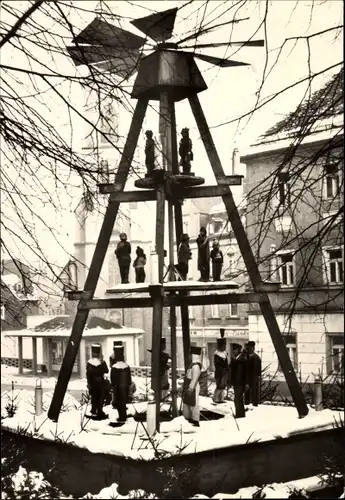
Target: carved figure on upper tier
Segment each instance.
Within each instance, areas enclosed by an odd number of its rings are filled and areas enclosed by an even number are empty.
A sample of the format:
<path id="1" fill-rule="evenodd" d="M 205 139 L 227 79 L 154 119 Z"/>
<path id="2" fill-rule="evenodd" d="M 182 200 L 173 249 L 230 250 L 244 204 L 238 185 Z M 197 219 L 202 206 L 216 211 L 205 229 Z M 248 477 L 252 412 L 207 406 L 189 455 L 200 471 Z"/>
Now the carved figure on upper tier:
<path id="1" fill-rule="evenodd" d="M 145 132 L 146 137 L 145 152 L 145 164 L 147 171 L 146 177 L 151 177 L 153 173 L 154 167 L 155 169 L 156 151 L 156 146 L 155 141 L 153 137 L 153 133 L 150 129 Z"/>
<path id="2" fill-rule="evenodd" d="M 181 132 L 182 137 L 180 141 L 179 148 L 180 161 L 180 165 L 182 168 L 182 173 L 186 175 L 191 175 L 191 161 L 193 161 L 192 141 L 189 137 L 189 128 L 183 128 Z"/>

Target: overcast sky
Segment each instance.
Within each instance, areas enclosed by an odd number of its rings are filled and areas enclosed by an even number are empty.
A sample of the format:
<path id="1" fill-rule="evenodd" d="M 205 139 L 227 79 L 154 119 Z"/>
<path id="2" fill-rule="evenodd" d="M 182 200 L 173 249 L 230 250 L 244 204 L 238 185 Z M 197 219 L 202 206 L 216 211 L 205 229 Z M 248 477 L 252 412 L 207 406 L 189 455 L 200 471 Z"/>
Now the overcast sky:
<path id="1" fill-rule="evenodd" d="M 281 0 L 269 2 L 266 29 L 268 43 L 266 48 L 242 48 L 240 54 L 229 48 L 206 49 L 200 52 L 221 57 L 228 57 L 233 55 L 233 59 L 251 63 L 251 67 L 239 68 L 218 68 L 197 60 L 198 65 L 208 86 L 208 90 L 199 95 L 206 117 L 211 128 L 225 171 L 230 172 L 232 149 L 237 146 L 242 151 L 277 121 L 296 107 L 306 91 L 306 84 L 299 85 L 278 97 L 250 118 L 229 123 L 251 110 L 255 104 L 265 65 L 267 76 L 262 89 L 261 100 L 270 96 L 307 76 L 310 68 L 313 74 L 343 60 L 341 36 L 334 41 L 334 31 L 311 38 L 309 43 L 310 55 L 309 59 L 307 39 L 284 41 L 292 37 L 303 37 L 342 24 L 342 2 L 329 0 L 320 2 Z M 71 212 L 80 193 L 79 189 L 70 187 L 68 196 L 59 190 L 54 196 L 58 197 L 59 212 L 47 204 L 37 202 L 36 211 L 57 234 L 58 246 L 51 232 L 47 231 L 37 219 L 32 221 L 44 252 L 53 260 L 61 264 L 67 260 L 67 253 L 73 251 L 74 232 Z M 265 37 L 265 27 L 261 26 L 267 3 L 250 0 L 240 11 L 239 18 L 250 17 L 248 21 L 236 24 L 231 33 L 228 25 L 198 39 L 198 43 L 219 42 L 234 40 L 258 39 Z M 234 3 L 239 5 L 245 2 L 209 2 L 206 10 L 202 8 L 203 2 L 195 0 L 178 12 L 175 28 L 176 39 L 195 28 L 201 22 L 223 22 L 234 17 Z M 108 1 L 107 3 L 115 14 L 122 16 L 121 26 L 139 34 L 141 33 L 128 23 L 131 19 L 176 6 L 182 6 L 185 2 L 161 1 L 144 2 Z M 177 115 L 178 131 L 185 126 L 189 127 L 194 146 L 195 159 L 193 169 L 212 182 L 209 166 L 187 102 L 177 103 Z M 41 95 L 42 105 L 49 103 L 49 119 L 54 121 L 54 127 L 70 140 L 70 120 L 67 108 L 62 106 L 49 91 Z M 38 59 L 46 58 L 47 64 L 62 65 L 65 73 L 76 71 L 69 59 L 40 51 Z M 9 45 L 4 47 L 1 61 L 14 65 L 28 67 L 25 57 L 13 51 Z M 88 127 L 78 118 L 74 117 L 73 145 L 80 151 Z M 79 110 L 83 110 L 85 95 L 76 87 L 62 86 L 63 91 Z M 93 18 L 93 14 L 71 11 L 69 21 L 79 30 L 85 27 Z M 158 131 L 157 106 L 153 105 L 148 114 L 145 126 Z M 338 68 L 316 79 L 313 84 L 313 90 L 320 87 Z M 97 3 L 92 1 L 72 2 L 82 8 L 92 10 Z M 23 250 L 12 248 L 20 257 Z M 124 117 L 125 129 L 129 118 Z M 47 177 L 47 190 L 51 181 Z M 19 5 L 27 2 L 11 2 Z M 59 25 L 51 26 L 58 31 Z"/>

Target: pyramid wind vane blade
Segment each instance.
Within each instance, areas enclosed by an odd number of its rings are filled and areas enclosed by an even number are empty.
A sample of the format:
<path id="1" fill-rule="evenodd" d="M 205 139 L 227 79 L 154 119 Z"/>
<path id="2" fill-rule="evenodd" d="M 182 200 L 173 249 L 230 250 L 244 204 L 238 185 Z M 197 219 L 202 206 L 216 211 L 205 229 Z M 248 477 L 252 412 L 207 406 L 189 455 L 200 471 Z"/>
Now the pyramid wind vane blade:
<path id="1" fill-rule="evenodd" d="M 211 56 L 198 54 L 194 54 L 194 57 L 202 60 L 211 64 L 222 67 L 226 67 L 245 66 L 249 66 L 250 64 L 232 60 L 215 57 Z"/>
<path id="2" fill-rule="evenodd" d="M 156 42 L 160 42 L 171 38 L 173 31 L 177 12 L 178 8 L 171 9 L 160 12 L 141 18 L 131 21 L 131 24 L 150 38 Z"/>
<path id="3" fill-rule="evenodd" d="M 250 40 L 246 41 L 224 42 L 209 43 L 201 44 L 197 44 L 189 46 L 182 46 L 179 48 L 186 49 L 194 49 L 213 48 L 227 46 L 239 46 L 260 47 L 264 47 L 264 40 Z"/>
<path id="4" fill-rule="evenodd" d="M 138 49 L 144 45 L 146 41 L 145 38 L 141 37 L 123 29 L 108 23 L 96 17 L 81 33 L 75 37 L 74 42 L 78 44 L 101 45 L 117 48 L 117 47 L 131 49 Z"/>

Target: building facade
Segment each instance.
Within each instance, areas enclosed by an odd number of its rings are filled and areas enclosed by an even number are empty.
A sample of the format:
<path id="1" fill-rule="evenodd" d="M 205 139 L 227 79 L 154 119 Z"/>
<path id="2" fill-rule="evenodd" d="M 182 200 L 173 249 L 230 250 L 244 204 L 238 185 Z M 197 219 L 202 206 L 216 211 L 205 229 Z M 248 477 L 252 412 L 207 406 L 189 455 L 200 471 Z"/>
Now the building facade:
<path id="1" fill-rule="evenodd" d="M 270 134 L 241 157 L 247 168 L 247 232 L 255 251 L 263 278 L 272 281 L 280 282 L 280 291 L 269 295 L 291 359 L 302 382 L 313 381 L 316 375 L 331 375 L 343 370 L 344 340 L 344 317 L 343 292 L 344 270 L 343 207 L 343 116 L 340 112 L 330 119 L 320 119 L 308 134 L 302 135 L 296 124 L 291 131 L 286 122 L 281 124 L 282 134 Z M 249 337 L 257 343 L 257 350 L 262 353 L 263 363 L 270 375 L 282 376 L 276 354 L 267 327 L 258 307 L 252 304 L 249 310 Z M 318 95 L 318 109 L 322 108 L 322 99 Z"/>

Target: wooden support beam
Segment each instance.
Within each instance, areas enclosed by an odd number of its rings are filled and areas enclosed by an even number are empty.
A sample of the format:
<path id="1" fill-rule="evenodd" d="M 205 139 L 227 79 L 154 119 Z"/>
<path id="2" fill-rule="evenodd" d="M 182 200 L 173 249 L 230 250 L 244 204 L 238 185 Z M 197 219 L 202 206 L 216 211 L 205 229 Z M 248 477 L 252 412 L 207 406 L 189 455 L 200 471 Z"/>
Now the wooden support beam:
<path id="1" fill-rule="evenodd" d="M 92 298 L 93 294 L 92 292 L 89 292 L 81 290 L 76 290 L 74 291 L 67 291 L 64 293 L 64 297 L 71 301 L 89 300 Z"/>
<path id="2" fill-rule="evenodd" d="M 48 413 L 48 418 L 56 422 L 58 419 L 68 385 L 79 348 L 83 332 L 88 318 L 89 310 L 78 308 L 64 358 L 61 367 Z M 110 195 L 108 206 L 106 210 L 98 239 L 85 284 L 84 289 L 94 294 L 106 254 L 118 212 L 120 204 L 116 198 L 116 194 Z M 123 191 L 130 171 L 131 165 L 144 119 L 148 103 L 147 99 L 139 99 L 136 105 L 131 122 L 130 128 L 119 165 L 115 177 L 115 184 L 119 187 L 119 191 Z"/>
<path id="3" fill-rule="evenodd" d="M 162 316 L 163 302 L 162 287 L 159 285 L 149 287 L 153 302 L 152 325 L 152 344 L 151 348 L 152 352 L 151 367 L 151 386 L 155 394 L 156 414 L 156 431 L 159 432 L 160 416 L 160 373 L 161 351 Z"/>
<path id="4" fill-rule="evenodd" d="M 181 314 L 181 322 L 183 343 L 184 363 L 185 370 L 187 371 L 189 365 L 190 351 L 190 327 L 188 306 L 181 302 L 180 310 Z M 172 170 L 174 174 L 179 174 L 177 139 L 176 118 L 175 107 L 174 103 L 171 103 L 170 111 L 171 119 L 172 150 Z M 180 204 L 174 204 L 175 226 L 175 230 L 176 248 L 178 248 L 180 237 L 183 232 L 183 225 L 182 208 Z M 186 292 L 180 292 L 179 295 L 182 299 L 186 296 Z"/>
<path id="5" fill-rule="evenodd" d="M 264 318 L 290 391 L 295 405 L 300 417 L 305 417 L 308 413 L 308 408 L 300 385 L 283 339 L 273 310 L 267 293 L 264 293 L 266 300 L 260 302 L 261 311 Z M 262 285 L 262 279 L 251 246 L 244 228 L 230 188 L 228 193 L 222 197 L 235 236 L 253 286 L 254 290 Z M 197 95 L 196 94 L 189 97 L 190 105 L 202 140 L 212 168 L 218 184 L 221 184 L 221 180 L 225 174 L 204 114 Z"/>
<path id="6" fill-rule="evenodd" d="M 23 338 L 24 337 L 20 336 L 18 338 L 18 371 L 20 375 L 23 374 Z"/>
<path id="7" fill-rule="evenodd" d="M 177 295 L 170 293 L 163 297 L 163 307 L 169 307 L 173 306 L 177 307 L 199 305 L 221 304 L 260 303 L 266 300 L 266 294 L 259 292 L 231 293 L 194 295 L 186 295 L 186 292 L 179 292 Z M 81 310 L 100 309 L 119 309 L 142 308 L 150 308 L 154 305 L 151 297 L 132 297 L 128 298 L 115 298 L 97 299 L 81 301 L 77 308 Z"/>
<path id="8" fill-rule="evenodd" d="M 107 192 L 102 194 L 114 193 L 116 199 L 121 203 L 125 203 L 149 201 L 154 201 L 158 198 L 155 190 L 149 190 L 118 192 L 117 187 L 113 184 L 103 184 L 99 186 L 104 186 L 103 191 Z M 214 197 L 221 196 L 228 193 L 228 184 L 224 184 L 220 186 L 214 185 L 195 187 L 190 187 L 176 188 L 179 197 L 186 199 L 192 199 Z M 240 175 L 235 177 L 241 177 Z"/>
<path id="9" fill-rule="evenodd" d="M 37 337 L 32 337 L 32 370 L 34 375 L 37 375 L 38 371 L 37 354 Z"/>
<path id="10" fill-rule="evenodd" d="M 177 190 L 179 196 L 184 199 L 191 199 L 204 198 L 222 196 L 228 192 L 228 186 L 216 186 L 210 185 L 212 186 L 205 186 L 185 188 Z"/>
<path id="11" fill-rule="evenodd" d="M 114 193 L 121 204 L 122 203 L 140 202 L 151 201 L 156 201 L 156 190 L 142 190 L 132 191 L 118 192 L 117 187 L 113 184 L 99 184 L 100 194 L 109 194 Z"/>

